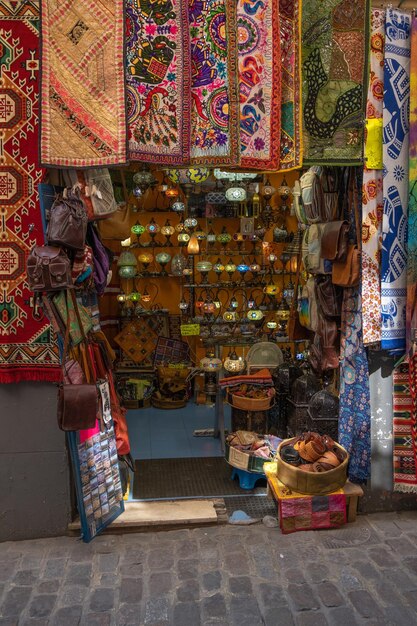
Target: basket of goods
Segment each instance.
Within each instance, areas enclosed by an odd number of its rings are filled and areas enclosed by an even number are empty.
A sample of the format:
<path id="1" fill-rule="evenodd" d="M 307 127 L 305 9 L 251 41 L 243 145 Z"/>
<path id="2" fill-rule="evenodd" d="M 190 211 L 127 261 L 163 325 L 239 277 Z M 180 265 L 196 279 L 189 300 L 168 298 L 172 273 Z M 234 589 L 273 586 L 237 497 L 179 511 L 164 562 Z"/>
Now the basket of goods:
<path id="1" fill-rule="evenodd" d="M 157 366 L 158 390 L 152 395 L 152 405 L 157 408 L 166 409 L 173 409 L 185 407 L 187 400 L 189 367 L 177 365 L 174 366 Z"/>
<path id="2" fill-rule="evenodd" d="M 333 492 L 343 487 L 347 479 L 347 471 L 349 456 L 346 450 L 327 435 L 320 435 L 315 432 L 306 432 L 297 437 L 285 440 L 279 445 L 276 457 L 277 465 L 277 477 L 286 486 L 296 492 L 312 495 L 321 495 Z"/>
<path id="3" fill-rule="evenodd" d="M 226 461 L 235 468 L 257 473 L 264 473 L 263 467 L 264 463 L 270 461 L 274 458 L 281 439 L 272 435 L 260 435 L 251 431 L 239 430 L 229 434 L 226 439 Z"/>
<path id="4" fill-rule="evenodd" d="M 244 383 L 229 389 L 229 403 L 235 408 L 247 411 L 257 411 L 268 410 L 273 402 L 276 393 L 274 387 L 263 387 Z"/>

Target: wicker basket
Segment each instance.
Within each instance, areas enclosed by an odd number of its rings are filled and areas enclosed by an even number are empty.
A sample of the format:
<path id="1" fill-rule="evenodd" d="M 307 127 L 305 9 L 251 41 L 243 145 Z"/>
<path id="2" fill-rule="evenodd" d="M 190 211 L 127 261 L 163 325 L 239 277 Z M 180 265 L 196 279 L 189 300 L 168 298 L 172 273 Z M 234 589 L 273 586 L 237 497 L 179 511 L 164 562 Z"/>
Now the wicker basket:
<path id="1" fill-rule="evenodd" d="M 304 472 L 297 467 L 289 464 L 282 460 L 280 454 L 281 448 L 286 445 L 295 441 L 295 438 L 284 440 L 279 446 L 276 457 L 277 463 L 277 477 L 282 483 L 295 492 L 311 495 L 323 495 L 331 493 L 340 489 L 345 485 L 347 478 L 347 469 L 349 456 L 346 450 L 338 444 L 334 444 L 346 454 L 345 460 L 337 467 L 331 470 L 325 472 L 315 473 Z"/>
<path id="2" fill-rule="evenodd" d="M 272 395 L 266 398 L 250 398 L 233 394 L 231 396 L 231 400 L 230 404 L 235 408 L 240 409 L 247 411 L 262 411 L 269 410 L 270 407 L 275 395 L 275 391 L 276 390 L 272 389 Z"/>

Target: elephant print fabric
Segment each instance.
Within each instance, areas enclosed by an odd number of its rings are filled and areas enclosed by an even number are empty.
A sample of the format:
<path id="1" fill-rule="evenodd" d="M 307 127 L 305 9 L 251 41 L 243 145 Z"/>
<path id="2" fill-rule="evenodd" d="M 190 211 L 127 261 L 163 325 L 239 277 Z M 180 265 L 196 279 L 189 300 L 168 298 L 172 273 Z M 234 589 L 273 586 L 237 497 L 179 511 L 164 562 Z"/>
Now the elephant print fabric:
<path id="1" fill-rule="evenodd" d="M 410 37 L 411 15 L 398 10 L 387 9 L 385 28 L 384 94 L 383 111 L 383 194 L 384 198 L 382 236 L 381 275 L 381 298 L 382 320 L 381 347 L 396 355 L 404 353 L 406 346 L 406 314 L 407 246 L 408 180 L 410 81 Z"/>
<path id="2" fill-rule="evenodd" d="M 365 73 L 367 69 L 368 0 L 310 0 L 302 5 L 302 52 L 304 160 L 315 164 L 336 165 L 353 165 L 362 163 L 363 133 L 363 121 Z"/>
<path id="3" fill-rule="evenodd" d="M 190 157 L 190 44 L 188 28 L 188 0 L 126 0 L 127 89 L 128 124 L 129 138 L 129 156 L 131 160 L 144 160 L 159 164 L 172 165 L 188 162 Z"/>

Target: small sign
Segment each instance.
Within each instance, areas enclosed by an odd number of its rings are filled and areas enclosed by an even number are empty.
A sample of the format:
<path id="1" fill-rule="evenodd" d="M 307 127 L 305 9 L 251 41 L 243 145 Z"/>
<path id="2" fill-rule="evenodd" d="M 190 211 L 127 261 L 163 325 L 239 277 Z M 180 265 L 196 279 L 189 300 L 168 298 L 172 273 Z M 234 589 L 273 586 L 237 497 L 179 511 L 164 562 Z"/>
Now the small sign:
<path id="1" fill-rule="evenodd" d="M 200 324 L 182 324 L 180 328 L 181 330 L 181 335 L 184 336 L 199 336 L 200 334 Z"/>

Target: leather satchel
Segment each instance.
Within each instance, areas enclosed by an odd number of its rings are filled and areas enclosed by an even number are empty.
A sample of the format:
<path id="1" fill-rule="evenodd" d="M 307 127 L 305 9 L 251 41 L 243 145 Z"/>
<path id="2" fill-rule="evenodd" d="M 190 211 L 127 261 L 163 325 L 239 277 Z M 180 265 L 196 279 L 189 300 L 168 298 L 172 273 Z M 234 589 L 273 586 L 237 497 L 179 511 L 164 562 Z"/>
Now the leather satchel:
<path id="1" fill-rule="evenodd" d="M 68 257 L 64 251 L 58 247 L 48 246 L 35 246 L 30 253 L 27 260 L 27 274 L 29 287 L 32 291 L 39 292 L 59 291 L 72 286 L 71 265 Z"/>
<path id="2" fill-rule="evenodd" d="M 343 292 L 337 285 L 333 284 L 331 275 L 317 275 L 315 278 L 315 286 L 317 299 L 321 311 L 323 315 L 331 318 L 341 316 Z"/>
<path id="3" fill-rule="evenodd" d="M 321 250 L 320 254 L 322 258 L 332 261 L 344 261 L 346 258 L 348 246 L 349 223 L 344 220 L 342 221 L 334 221 L 324 224 L 322 228 L 320 243 L 321 243 Z"/>
<path id="4" fill-rule="evenodd" d="M 69 249 L 80 250 L 84 249 L 87 225 L 87 214 L 83 203 L 78 194 L 73 192 L 71 189 L 66 189 L 63 194 L 60 194 L 51 207 L 50 217 L 47 230 L 47 235 L 48 243 L 53 245 L 62 246 Z"/>
<path id="5" fill-rule="evenodd" d="M 358 193 L 355 176 L 352 172 L 349 184 L 349 199 L 350 205 L 353 209 L 355 221 L 356 239 L 356 244 L 350 244 L 348 247 L 346 257 L 344 261 L 337 261 L 333 263 L 332 270 L 332 280 L 334 284 L 343 287 L 350 287 L 359 284 L 361 273 L 361 225 L 359 217 Z"/>
<path id="6" fill-rule="evenodd" d="M 96 423 L 98 408 L 98 398 L 96 385 L 88 384 L 65 384 L 60 387 L 58 393 L 57 417 L 59 428 L 64 431 L 73 431 L 94 428 Z"/>

